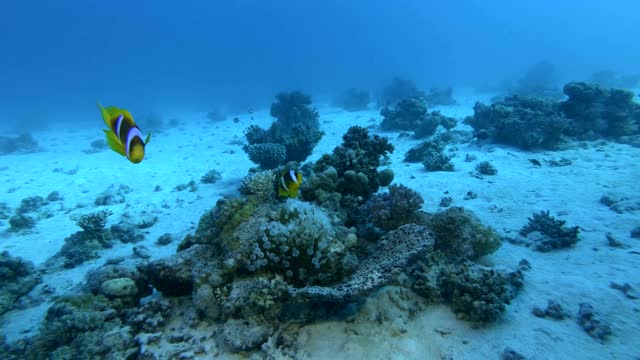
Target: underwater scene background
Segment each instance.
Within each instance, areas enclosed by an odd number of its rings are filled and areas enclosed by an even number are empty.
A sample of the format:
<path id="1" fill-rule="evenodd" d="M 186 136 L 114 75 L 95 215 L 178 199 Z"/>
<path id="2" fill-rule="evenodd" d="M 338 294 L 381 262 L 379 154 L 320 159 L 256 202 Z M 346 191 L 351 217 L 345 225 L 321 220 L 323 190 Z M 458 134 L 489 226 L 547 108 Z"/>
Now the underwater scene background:
<path id="1" fill-rule="evenodd" d="M 49 2 L 28 0 L 4 5 L 0 15 L 0 104 L 3 110 L 0 150 L 0 359 L 640 359 L 640 181 L 640 49 L 638 45 L 638 1 L 471 1 L 211 1 L 81 1 Z"/>

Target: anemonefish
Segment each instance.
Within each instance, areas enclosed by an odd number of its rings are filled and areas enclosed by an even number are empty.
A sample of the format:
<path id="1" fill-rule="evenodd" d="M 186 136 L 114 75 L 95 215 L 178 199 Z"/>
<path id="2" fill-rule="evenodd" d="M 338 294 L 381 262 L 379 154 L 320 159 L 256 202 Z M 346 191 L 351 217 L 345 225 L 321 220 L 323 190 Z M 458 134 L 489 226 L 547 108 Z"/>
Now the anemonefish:
<path id="1" fill-rule="evenodd" d="M 112 106 L 104 108 L 98 103 L 104 121 L 108 128 L 104 130 L 108 146 L 113 150 L 121 155 L 126 157 L 131 162 L 136 164 L 141 162 L 144 158 L 145 154 L 145 147 L 148 143 L 150 139 L 150 132 L 144 141 L 142 133 L 133 118 L 129 111 Z"/>
<path id="2" fill-rule="evenodd" d="M 302 182 L 302 175 L 300 172 L 290 169 L 291 170 L 286 170 L 281 174 L 278 189 L 278 195 L 281 197 L 286 197 L 295 198 L 297 195 L 300 186 Z"/>

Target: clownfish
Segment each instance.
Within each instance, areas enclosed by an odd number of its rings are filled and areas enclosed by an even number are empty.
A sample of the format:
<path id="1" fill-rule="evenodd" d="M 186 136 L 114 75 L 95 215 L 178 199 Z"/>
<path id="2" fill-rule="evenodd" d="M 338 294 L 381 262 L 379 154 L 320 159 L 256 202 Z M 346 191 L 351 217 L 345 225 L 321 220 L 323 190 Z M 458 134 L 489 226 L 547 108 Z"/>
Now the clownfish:
<path id="1" fill-rule="evenodd" d="M 144 159 L 145 153 L 145 146 L 149 142 L 151 134 L 149 133 L 144 141 L 142 133 L 133 118 L 129 111 L 112 106 L 104 108 L 98 103 L 104 121 L 108 128 L 103 130 L 105 133 L 108 146 L 113 150 L 119 154 L 126 157 L 130 161 L 135 164 L 139 163 Z"/>
<path id="2" fill-rule="evenodd" d="M 300 172 L 290 169 L 291 170 L 286 170 L 281 174 L 278 189 L 278 196 L 283 197 L 295 198 L 297 195 L 300 186 L 302 182 L 302 175 Z"/>

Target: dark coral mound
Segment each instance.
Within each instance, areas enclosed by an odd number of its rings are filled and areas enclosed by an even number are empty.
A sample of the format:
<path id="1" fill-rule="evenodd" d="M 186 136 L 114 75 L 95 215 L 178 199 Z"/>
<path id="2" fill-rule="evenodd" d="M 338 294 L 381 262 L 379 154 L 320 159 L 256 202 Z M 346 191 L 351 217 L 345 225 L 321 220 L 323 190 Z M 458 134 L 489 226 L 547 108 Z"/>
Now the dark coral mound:
<path id="1" fill-rule="evenodd" d="M 516 95 L 552 99 L 558 99 L 562 97 L 562 94 L 558 85 L 555 70 L 555 66 L 549 61 L 544 60 L 533 64 L 529 67 L 524 75 L 517 81 L 516 86 L 512 88 L 509 92 Z"/>
<path id="2" fill-rule="evenodd" d="M 489 138 L 492 142 L 514 146 L 525 150 L 540 149 L 550 149 L 556 147 L 562 140 L 563 133 L 570 125 L 569 120 L 565 118 L 559 110 L 559 104 L 550 100 L 531 97 L 523 97 L 515 95 L 507 97 L 503 100 L 487 105 L 477 102 L 474 107 L 474 115 L 466 118 L 464 122 L 473 127 L 477 138 Z"/>
<path id="3" fill-rule="evenodd" d="M 377 103 L 381 106 L 393 106 L 403 99 L 414 97 L 424 98 L 425 96 L 424 92 L 418 89 L 415 83 L 411 80 L 395 77 L 391 82 L 384 87 Z"/>
<path id="4" fill-rule="evenodd" d="M 406 131 L 413 130 L 415 138 L 422 138 L 430 136 L 434 134 L 438 126 L 441 125 L 448 130 L 456 126 L 457 121 L 453 118 L 442 115 L 439 111 L 428 112 L 425 99 L 420 97 L 412 97 L 403 99 L 392 109 L 388 107 L 383 108 L 380 113 L 383 117 L 381 127 L 386 130 L 404 130 Z"/>
<path id="5" fill-rule="evenodd" d="M 523 275 L 521 271 L 503 272 L 474 265 L 464 265 L 455 268 L 442 271 L 438 278 L 438 288 L 443 299 L 451 305 L 453 311 L 460 317 L 470 322 L 473 327 L 496 321 L 510 303 L 523 283 Z"/>
<path id="6" fill-rule="evenodd" d="M 449 87 L 447 88 L 431 88 L 424 98 L 425 102 L 430 106 L 443 105 L 454 105 L 458 103 L 453 96 L 453 88 Z"/>
<path id="7" fill-rule="evenodd" d="M 347 90 L 342 94 L 335 100 L 336 105 L 342 108 L 347 111 L 353 112 L 357 111 L 366 110 L 368 106 L 371 101 L 370 93 L 366 90 L 352 88 Z"/>
<path id="8" fill-rule="evenodd" d="M 5 251 L 0 254 L 0 315 L 14 308 L 18 299 L 32 290 L 40 281 L 40 276 L 36 271 L 32 263 L 24 260 L 19 257 L 14 257 Z"/>
<path id="9" fill-rule="evenodd" d="M 429 222 L 430 227 L 434 233 L 436 239 L 435 248 L 451 258 L 464 258 L 472 260 L 485 255 L 495 252 L 501 245 L 500 236 L 490 227 L 484 226 L 477 217 L 470 212 L 461 207 L 451 207 L 443 211 L 437 213 L 432 216 Z"/>
<path id="10" fill-rule="evenodd" d="M 589 139 L 600 137 L 617 137 L 640 134 L 640 104 L 633 102 L 634 94 L 630 90 L 614 89 L 606 90 L 597 85 L 581 82 L 571 82 L 564 86 L 563 91 L 570 98 L 560 104 L 560 109 L 568 119 L 572 121 L 571 127 L 567 129 L 567 133 L 572 136 Z"/>
<path id="11" fill-rule="evenodd" d="M 413 147 L 406 152 L 404 161 L 412 163 L 422 162 L 427 171 L 454 171 L 454 165 L 451 161 L 451 156 L 445 154 L 445 143 L 437 140 L 432 140 L 430 141 L 426 141 Z"/>
<path id="12" fill-rule="evenodd" d="M 277 119 L 270 128 L 266 130 L 254 125 L 247 128 L 245 134 L 248 144 L 243 148 L 249 155 L 251 159 L 265 169 L 271 169 L 291 161 L 302 162 L 309 156 L 324 134 L 319 128 L 319 113 L 311 107 L 311 97 L 297 90 L 289 93 L 281 93 L 276 96 L 276 100 L 271 107 L 271 115 Z"/>
<path id="13" fill-rule="evenodd" d="M 41 150 L 37 142 L 30 133 L 25 133 L 14 137 L 4 136 L 0 136 L 0 155 L 4 155 L 16 153 L 27 153 L 36 152 Z"/>
<path id="14" fill-rule="evenodd" d="M 359 126 L 352 126 L 343 137 L 343 143 L 334 149 L 331 155 L 325 154 L 313 166 L 314 174 L 310 177 L 307 185 L 303 184 L 302 189 L 304 199 L 310 201 L 318 200 L 326 197 L 316 191 L 326 191 L 330 190 L 334 193 L 339 193 L 340 197 L 356 196 L 361 198 L 358 202 L 362 202 L 379 190 L 380 184 L 378 168 L 381 164 L 381 158 L 394 151 L 394 147 L 389 142 L 387 138 L 376 135 L 370 136 L 367 129 Z M 314 188 L 319 183 L 324 184 Z"/>
<path id="15" fill-rule="evenodd" d="M 54 266 L 61 265 L 65 268 L 73 268 L 88 260 L 98 258 L 98 251 L 104 248 L 111 248 L 113 236 L 110 230 L 106 228 L 107 217 L 112 213 L 106 210 L 96 212 L 84 215 L 77 218 L 76 223 L 82 230 L 75 233 L 65 238 L 65 242 L 59 252 L 47 261 L 47 266 Z"/>
<path id="16" fill-rule="evenodd" d="M 550 215 L 549 210 L 535 213 L 530 217 L 528 223 L 519 231 L 520 235 L 526 238 L 521 242 L 528 246 L 532 246 L 536 251 L 547 252 L 556 249 L 569 247 L 574 245 L 579 239 L 579 226 L 569 227 L 565 227 L 566 221 L 557 219 Z M 517 243 L 520 241 L 514 241 Z"/>
<path id="17" fill-rule="evenodd" d="M 389 192 L 378 193 L 367 201 L 360 209 L 366 217 L 366 222 L 386 232 L 397 228 L 401 225 L 420 222 L 420 218 L 418 212 L 421 208 L 424 201 L 421 195 L 409 188 L 403 185 L 392 184 L 389 188 Z"/>
<path id="18" fill-rule="evenodd" d="M 472 327 L 479 327 L 496 321 L 506 311 L 506 307 L 516 295 L 518 291 L 523 285 L 524 275 L 520 270 L 511 271 L 501 270 L 485 267 L 463 259 L 449 259 L 441 252 L 436 250 L 408 265 L 407 273 L 411 280 L 411 285 L 413 290 L 430 302 L 444 302 L 449 304 L 458 317 L 469 322 Z"/>

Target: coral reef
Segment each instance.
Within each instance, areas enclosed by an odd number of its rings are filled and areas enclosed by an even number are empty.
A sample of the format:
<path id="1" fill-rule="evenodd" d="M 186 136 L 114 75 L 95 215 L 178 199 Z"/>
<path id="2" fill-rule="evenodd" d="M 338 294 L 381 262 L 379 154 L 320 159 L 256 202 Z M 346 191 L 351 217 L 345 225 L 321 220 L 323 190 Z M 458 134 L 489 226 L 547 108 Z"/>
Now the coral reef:
<path id="1" fill-rule="evenodd" d="M 335 224 L 320 207 L 293 199 L 289 199 L 285 202 L 278 204 L 264 204 L 257 207 L 252 213 L 250 218 L 233 225 L 229 230 L 219 229 L 213 230 L 214 235 L 224 233 L 228 235 L 209 238 L 206 243 L 214 245 L 224 256 L 225 270 L 275 274 L 282 276 L 289 283 L 297 286 L 333 283 L 352 271 L 357 261 L 351 250 L 356 244 L 356 236 L 345 228 Z M 225 222 L 224 227 L 228 229 L 229 223 Z M 217 221 L 216 228 L 222 224 Z"/>
<path id="2" fill-rule="evenodd" d="M 387 169 L 382 170 L 378 173 L 379 183 L 381 187 L 386 187 L 390 185 L 393 180 L 395 175 L 393 170 L 391 168 L 387 168 Z"/>
<path id="3" fill-rule="evenodd" d="M 311 97 L 299 91 L 276 94 L 276 101 L 271 106 L 271 115 L 277 119 L 270 128 L 266 130 L 254 125 L 247 128 L 245 134 L 248 144 L 243 147 L 253 161 L 267 169 L 273 168 L 291 161 L 302 162 L 309 156 L 324 134 L 319 128 L 319 116 L 316 110 L 311 107 Z M 281 157 L 284 146 L 284 158 Z"/>
<path id="4" fill-rule="evenodd" d="M 564 86 L 563 91 L 570 98 L 560 104 L 560 109 L 567 118 L 572 120 L 572 125 L 566 130 L 569 135 L 587 139 L 592 139 L 603 136 L 616 138 L 640 133 L 640 105 L 633 101 L 634 95 L 632 91 L 617 89 L 605 90 L 597 85 L 580 82 L 571 82 Z"/>
<path id="5" fill-rule="evenodd" d="M 501 101 L 495 102 L 488 106 L 479 102 L 474 105 L 474 115 L 466 118 L 465 123 L 473 127 L 476 138 L 489 138 L 492 142 L 514 146 L 525 150 L 540 149 L 551 149 L 557 146 L 562 140 L 563 131 L 570 125 L 569 120 L 565 118 L 559 110 L 559 104 L 548 100 L 530 97 L 510 96 Z"/>
<path id="6" fill-rule="evenodd" d="M 439 275 L 438 284 L 441 295 L 446 302 L 450 303 L 453 311 L 460 317 L 470 322 L 472 326 L 480 326 L 486 323 L 493 322 L 505 311 L 506 307 L 514 297 L 516 293 L 523 283 L 523 274 L 518 270 L 506 273 L 476 265 L 472 266 L 463 265 L 452 271 L 445 271 Z"/>
<path id="7" fill-rule="evenodd" d="M 371 225 L 386 232 L 397 228 L 401 225 L 420 222 L 420 217 L 418 212 L 424 202 L 420 194 L 405 186 L 393 184 L 388 188 L 389 192 L 379 193 L 370 198 L 360 209 L 366 218 L 366 225 Z"/>
<path id="8" fill-rule="evenodd" d="M 114 302 L 102 295 L 82 293 L 57 299 L 48 311 L 37 335 L 12 344 L 4 344 L 0 349 L 0 357 L 8 359 L 39 359 L 43 358 L 62 359 L 128 359 L 141 357 L 142 345 L 140 338 L 144 338 L 145 332 L 156 332 L 169 314 L 170 309 L 166 303 L 153 299 L 142 304 L 131 307 L 114 307 Z"/>
<path id="9" fill-rule="evenodd" d="M 97 251 L 104 248 L 108 248 L 112 246 L 112 236 L 110 231 L 106 227 L 107 218 L 111 215 L 111 211 L 103 210 L 94 213 L 83 215 L 76 219 L 76 223 L 82 230 L 75 233 L 64 239 L 65 242 L 59 252 L 47 261 L 48 266 L 54 266 L 61 260 L 63 268 L 73 268 L 88 260 L 98 258 Z"/>
<path id="10" fill-rule="evenodd" d="M 458 104 L 453 96 L 453 88 L 449 87 L 447 88 L 434 88 L 430 89 L 428 93 L 424 95 L 424 99 L 428 106 L 445 105 L 453 105 Z"/>
<path id="11" fill-rule="evenodd" d="M 326 171 L 330 171 L 332 176 L 324 176 L 321 181 L 334 183 L 335 189 L 342 197 L 350 195 L 360 196 L 365 201 L 380 188 L 379 174 L 377 169 L 381 164 L 381 158 L 388 153 L 392 153 L 394 148 L 385 137 L 380 137 L 376 135 L 370 136 L 367 129 L 359 126 L 354 126 L 349 128 L 347 132 L 343 137 L 343 143 L 334 149 L 332 155 L 324 154 L 313 166 L 313 173 L 307 185 L 303 184 L 301 188 L 303 199 L 308 200 L 315 200 L 323 194 L 317 194 L 311 184 L 317 184 L 320 180 L 312 178 Z M 327 191 L 331 186 L 324 184 L 321 191 Z"/>
<path id="12" fill-rule="evenodd" d="M 4 155 L 16 153 L 30 153 L 34 152 L 41 151 L 41 149 L 36 141 L 31 134 L 25 133 L 14 137 L 4 136 L 0 136 L 0 155 Z"/>
<path id="13" fill-rule="evenodd" d="M 280 170 L 255 171 L 242 181 L 240 197 L 220 199 L 213 208 L 202 215 L 194 233 L 186 236 L 173 256 L 147 261 L 153 254 L 140 244 L 133 247 L 134 257 L 116 258 L 89 272 L 81 293 L 56 299 L 46 316 L 39 335 L 8 345 L 0 339 L 0 358 L 179 358 L 210 357 L 225 352 L 250 352 L 262 348 L 263 354 L 278 354 L 287 330 L 315 320 L 352 313 L 364 304 L 367 297 L 387 285 L 393 285 L 374 296 L 392 296 L 397 300 L 405 299 L 411 313 L 419 310 L 421 302 L 417 294 L 431 300 L 448 302 L 457 314 L 475 326 L 497 320 L 522 284 L 522 273 L 497 271 L 469 262 L 497 250 L 500 243 L 498 236 L 462 208 L 453 208 L 431 216 L 420 210 L 423 200 L 420 194 L 403 185 L 391 184 L 394 176 L 392 169 L 379 170 L 384 156 L 394 150 L 388 139 L 370 135 L 365 128 L 351 127 L 343 137 L 343 143 L 330 154 L 298 170 L 305 175 L 301 199 L 276 199 L 274 192 Z M 77 224 L 82 230 L 66 239 L 62 251 L 46 265 L 73 266 L 93 257 L 100 248 L 109 246 L 114 239 L 126 242 L 137 242 L 137 229 L 153 226 L 154 216 L 135 216 L 136 222 L 124 215 L 118 224 L 106 229 L 108 212 L 103 211 L 78 217 Z M 362 234 L 365 227 L 376 228 L 375 239 Z M 277 107 L 273 112 L 288 120 L 291 114 Z M 165 234 L 156 242 L 169 244 L 171 235 Z M 389 186 L 387 191 L 376 194 L 381 186 Z"/>
<path id="14" fill-rule="evenodd" d="M 32 229 L 36 226 L 36 220 L 31 216 L 24 214 L 19 214 L 13 216 L 9 218 L 9 222 L 10 226 L 9 231 L 12 232 L 27 232 Z"/>
<path id="15" fill-rule="evenodd" d="M 112 185 L 98 195 L 94 201 L 94 204 L 98 206 L 107 206 L 117 204 L 123 204 L 126 200 L 125 195 L 129 194 L 132 190 L 126 185 L 120 184 L 117 189 Z"/>
<path id="16" fill-rule="evenodd" d="M 13 257 L 6 250 L 0 254 L 0 315 L 10 310 L 15 306 L 18 299 L 29 292 L 40 282 L 41 278 L 31 262 L 26 261 L 19 257 Z"/>
<path id="17" fill-rule="evenodd" d="M 335 100 L 336 105 L 342 108 L 347 111 L 353 112 L 357 111 L 366 110 L 371 100 L 370 93 L 365 90 L 351 88 L 347 90 L 342 94 Z"/>
<path id="18" fill-rule="evenodd" d="M 274 200 L 276 196 L 277 173 L 272 170 L 265 170 L 249 174 L 244 177 L 241 183 L 240 189 L 240 193 L 246 196 L 253 196 L 261 202 L 268 202 Z"/>
<path id="19" fill-rule="evenodd" d="M 553 300 L 548 300 L 547 306 L 544 310 L 536 306 L 532 310 L 532 314 L 538 317 L 543 318 L 551 318 L 557 320 L 562 320 L 566 318 L 570 317 L 570 314 L 558 303 Z"/>
<path id="20" fill-rule="evenodd" d="M 455 119 L 443 115 L 438 111 L 428 112 L 425 99 L 417 97 L 411 97 L 400 100 L 393 109 L 386 107 L 379 112 L 383 117 L 381 124 L 382 129 L 387 130 L 413 130 L 415 138 L 422 138 L 430 136 L 434 134 L 438 126 L 441 125 L 448 130 L 456 126 L 457 122 Z"/>
<path id="21" fill-rule="evenodd" d="M 559 87 L 556 83 L 555 66 L 549 61 L 543 60 L 531 65 L 527 70 L 523 77 L 518 80 L 516 86 L 507 90 L 512 94 L 523 96 L 537 97 L 541 98 L 558 99 L 562 97 Z"/>
<path id="22" fill-rule="evenodd" d="M 609 70 L 601 70 L 593 73 L 589 78 L 588 83 L 592 83 L 606 89 L 614 88 L 623 89 L 630 89 L 636 87 L 640 84 L 640 74 L 624 75 L 617 74 L 615 71 Z"/>
<path id="23" fill-rule="evenodd" d="M 577 316 L 577 323 L 593 338 L 602 341 L 606 340 L 612 333 L 611 327 L 605 319 L 595 311 L 592 305 L 587 303 L 581 303 L 579 309 Z"/>
<path id="24" fill-rule="evenodd" d="M 287 150 L 284 145 L 277 143 L 261 143 L 259 144 L 245 145 L 244 149 L 251 161 L 259 165 L 263 169 L 273 169 L 284 164 L 287 157 Z"/>
<path id="25" fill-rule="evenodd" d="M 558 220 L 551 216 L 549 210 L 535 213 L 530 217 L 528 222 L 519 232 L 521 236 L 526 237 L 523 243 L 527 246 L 532 246 L 536 251 L 547 252 L 556 249 L 569 247 L 574 245 L 579 239 L 579 226 L 569 228 L 565 227 L 566 221 L 562 220 Z"/>
<path id="26" fill-rule="evenodd" d="M 201 178 L 200 182 L 206 184 L 213 184 L 217 182 L 222 179 L 222 174 L 218 171 L 214 169 L 213 169 L 209 171 Z"/>
<path id="27" fill-rule="evenodd" d="M 472 260 L 485 255 L 495 252 L 501 245 L 500 236 L 490 227 L 484 226 L 475 215 L 461 207 L 451 207 L 440 212 L 433 214 L 429 221 L 429 226 L 432 230 L 436 239 L 435 248 L 450 258 L 464 258 Z"/>
<path id="28" fill-rule="evenodd" d="M 479 163 L 475 166 L 475 168 L 476 172 L 482 175 L 492 176 L 497 174 L 498 172 L 496 168 L 488 161 L 483 161 Z"/>
<path id="29" fill-rule="evenodd" d="M 431 302 L 438 302 L 443 301 L 449 304 L 458 317 L 467 320 L 472 327 L 479 327 L 497 320 L 523 285 L 524 274 L 519 270 L 513 271 L 500 271 L 463 260 L 454 261 L 448 260 L 440 251 L 436 250 L 410 265 L 408 272 L 412 280 L 412 287 L 414 291 Z"/>
<path id="30" fill-rule="evenodd" d="M 391 82 L 384 87 L 377 103 L 381 106 L 394 106 L 401 100 L 412 97 L 419 97 L 424 98 L 424 92 L 418 89 L 413 81 L 397 77 L 394 77 Z"/>
<path id="31" fill-rule="evenodd" d="M 426 141 L 409 149 L 405 155 L 404 161 L 412 163 L 422 162 L 426 170 L 431 171 L 454 171 L 454 165 L 450 162 L 451 157 L 445 154 L 445 144 L 442 142 L 433 140 L 435 141 Z"/>

